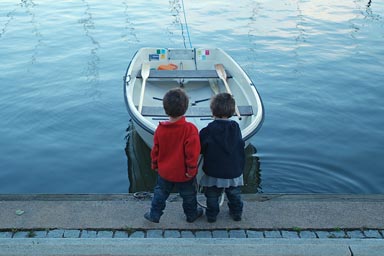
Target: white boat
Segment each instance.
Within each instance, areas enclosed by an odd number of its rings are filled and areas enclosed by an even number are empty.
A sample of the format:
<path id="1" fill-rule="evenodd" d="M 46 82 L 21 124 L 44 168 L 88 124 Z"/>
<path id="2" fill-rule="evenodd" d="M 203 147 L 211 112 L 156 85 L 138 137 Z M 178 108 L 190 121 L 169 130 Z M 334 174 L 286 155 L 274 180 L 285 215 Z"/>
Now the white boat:
<path id="1" fill-rule="evenodd" d="M 221 92 L 230 92 L 234 97 L 237 105 L 235 115 L 231 118 L 238 122 L 241 129 L 243 138 L 247 145 L 249 140 L 258 130 L 262 124 L 264 115 L 262 101 L 255 85 L 239 65 L 227 54 L 219 48 L 194 48 L 190 49 L 158 48 L 141 48 L 134 56 L 127 69 L 124 81 L 124 89 L 127 108 L 136 130 L 140 136 L 150 148 L 153 144 L 153 136 L 159 121 L 168 119 L 163 109 L 162 98 L 169 89 L 177 87 L 182 87 L 190 98 L 190 105 L 186 113 L 187 120 L 195 124 L 199 130 L 205 127 L 212 119 L 210 108 L 210 98 L 215 94 Z"/>

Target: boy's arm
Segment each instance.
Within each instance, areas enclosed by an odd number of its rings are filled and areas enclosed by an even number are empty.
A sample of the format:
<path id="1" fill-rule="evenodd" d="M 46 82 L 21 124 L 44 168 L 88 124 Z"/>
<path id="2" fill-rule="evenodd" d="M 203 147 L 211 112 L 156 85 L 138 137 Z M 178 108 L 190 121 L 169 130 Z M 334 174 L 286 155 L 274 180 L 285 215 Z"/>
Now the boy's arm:
<path id="1" fill-rule="evenodd" d="M 201 151 L 200 149 L 200 154 L 204 154 L 205 153 L 206 141 L 206 136 L 207 138 L 206 133 L 207 135 L 206 130 L 206 128 L 204 128 L 200 131 L 199 135 L 200 143 Z"/>
<path id="2" fill-rule="evenodd" d="M 198 166 L 198 161 L 200 153 L 200 139 L 198 133 L 197 133 L 189 137 L 185 144 L 185 161 L 187 169 L 187 171 L 185 175 L 188 177 L 194 177 L 197 173 Z"/>
<path id="3" fill-rule="evenodd" d="M 151 151 L 151 167 L 153 170 L 157 170 L 158 168 L 158 152 L 159 150 L 158 139 L 155 131 L 154 138 L 154 144 Z"/>

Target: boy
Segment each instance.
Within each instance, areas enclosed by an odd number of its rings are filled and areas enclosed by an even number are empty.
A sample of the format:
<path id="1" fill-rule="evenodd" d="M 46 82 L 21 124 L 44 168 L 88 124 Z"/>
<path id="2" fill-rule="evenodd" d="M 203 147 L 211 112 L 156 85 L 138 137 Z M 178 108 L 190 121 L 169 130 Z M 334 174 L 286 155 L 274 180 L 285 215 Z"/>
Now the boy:
<path id="1" fill-rule="evenodd" d="M 185 214 L 187 222 L 193 222 L 203 214 L 203 210 L 197 207 L 197 201 L 196 197 L 197 191 L 195 186 L 197 170 L 197 164 L 200 153 L 200 144 L 198 130 L 192 123 L 187 122 L 184 115 L 188 107 L 189 101 L 188 97 L 181 88 L 172 89 L 166 93 L 163 99 L 163 107 L 166 113 L 169 117 L 169 121 L 160 122 L 154 134 L 154 144 L 151 153 L 151 168 L 158 171 L 157 183 L 154 189 L 154 196 L 152 200 L 150 211 L 143 216 L 151 222 L 159 223 L 160 218 L 166 205 L 166 201 L 174 187 L 177 187 L 183 202 L 182 206 Z"/>
<path id="2" fill-rule="evenodd" d="M 221 93 L 214 96 L 211 101 L 210 107 L 215 120 L 200 131 L 201 152 L 204 158 L 203 168 L 204 174 L 201 179 L 200 185 L 204 187 L 204 192 L 207 199 L 207 205 L 206 214 L 208 222 L 215 222 L 219 211 L 219 198 L 224 190 L 227 196 L 230 216 L 236 221 L 240 221 L 242 217 L 243 205 L 241 197 L 241 187 L 243 184 L 243 173 L 245 162 L 244 143 L 238 123 L 229 119 L 235 113 L 235 101 L 231 94 L 227 93 Z"/>

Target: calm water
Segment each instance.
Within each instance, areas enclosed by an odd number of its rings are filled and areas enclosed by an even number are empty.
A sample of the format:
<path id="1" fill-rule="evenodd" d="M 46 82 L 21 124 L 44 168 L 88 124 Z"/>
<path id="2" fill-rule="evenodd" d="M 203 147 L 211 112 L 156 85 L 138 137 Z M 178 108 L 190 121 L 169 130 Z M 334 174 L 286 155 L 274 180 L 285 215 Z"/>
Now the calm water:
<path id="1" fill-rule="evenodd" d="M 384 193 L 384 71 L 384 1 L 331 0 L 287 0 L 277 1 L 241 0 L 230 3 L 219 1 L 196 1 L 184 0 L 191 41 L 194 47 L 221 47 L 236 59 L 255 83 L 263 99 L 266 113 L 264 125 L 251 141 L 257 152 L 250 156 L 260 163 L 258 191 L 266 193 L 294 192 L 299 193 Z M 189 43 L 180 1 L 129 1 L 73 0 L 67 1 L 25 0 L 18 1 L 2 0 L 0 4 L 0 85 L 0 193 L 123 193 L 128 191 L 128 160 L 125 152 L 127 128 L 130 120 L 125 107 L 123 92 L 123 76 L 133 54 L 141 47 L 183 47 Z"/>

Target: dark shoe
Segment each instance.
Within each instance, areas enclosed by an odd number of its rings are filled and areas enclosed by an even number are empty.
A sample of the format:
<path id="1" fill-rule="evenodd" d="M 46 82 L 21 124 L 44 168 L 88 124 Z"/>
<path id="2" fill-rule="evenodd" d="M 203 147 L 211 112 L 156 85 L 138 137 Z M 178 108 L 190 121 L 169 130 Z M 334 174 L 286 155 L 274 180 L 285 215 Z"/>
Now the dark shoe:
<path id="1" fill-rule="evenodd" d="M 192 217 L 188 217 L 187 215 L 187 222 L 191 223 L 193 222 L 203 215 L 203 209 L 201 208 L 197 208 L 197 212 L 195 216 Z"/>
<path id="2" fill-rule="evenodd" d="M 216 217 L 212 218 L 213 217 L 207 217 L 207 221 L 210 223 L 212 223 L 216 222 Z"/>
<path id="3" fill-rule="evenodd" d="M 236 214 L 230 211 L 229 213 L 231 217 L 234 221 L 241 221 L 242 219 L 242 218 L 241 214 Z"/>
<path id="4" fill-rule="evenodd" d="M 155 219 L 151 217 L 150 212 L 148 212 L 144 214 L 144 218 L 148 220 L 149 221 L 156 223 L 159 223 L 159 219 Z"/>

